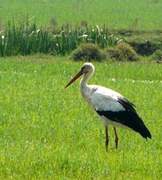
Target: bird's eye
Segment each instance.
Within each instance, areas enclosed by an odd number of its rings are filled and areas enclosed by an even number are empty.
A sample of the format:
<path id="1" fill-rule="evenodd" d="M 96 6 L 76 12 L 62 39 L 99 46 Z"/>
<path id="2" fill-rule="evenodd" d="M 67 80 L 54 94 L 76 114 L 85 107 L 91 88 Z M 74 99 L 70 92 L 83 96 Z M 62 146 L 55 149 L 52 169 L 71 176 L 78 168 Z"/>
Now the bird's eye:
<path id="1" fill-rule="evenodd" d="M 82 67 L 81 69 L 82 73 L 84 71 L 84 67 Z"/>

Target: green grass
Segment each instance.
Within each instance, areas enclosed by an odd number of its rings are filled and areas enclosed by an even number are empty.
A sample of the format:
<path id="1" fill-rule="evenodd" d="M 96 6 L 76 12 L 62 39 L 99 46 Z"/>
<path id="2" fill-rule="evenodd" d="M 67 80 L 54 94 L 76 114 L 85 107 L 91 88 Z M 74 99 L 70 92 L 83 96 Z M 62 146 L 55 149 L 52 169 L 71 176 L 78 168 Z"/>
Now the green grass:
<path id="1" fill-rule="evenodd" d="M 65 90 L 64 87 L 72 75 L 78 71 L 82 63 L 75 63 L 65 58 L 38 56 L 32 57 L 23 57 L 1 58 L 0 65 L 0 179 L 65 179 L 160 179 L 162 176 L 162 156 L 161 152 L 162 148 L 161 140 L 162 136 L 161 114 L 162 84 L 162 66 L 158 64 L 148 63 L 95 63 L 96 69 L 96 73 L 91 82 L 112 88 L 120 92 L 136 104 L 138 111 L 151 131 L 153 138 L 147 142 L 136 133 L 123 129 L 118 129 L 119 137 L 119 150 L 115 149 L 113 132 L 111 127 L 110 134 L 110 144 L 108 153 L 105 152 L 104 141 L 104 129 L 102 124 L 96 115 L 83 100 L 79 92 L 79 83 L 77 82 Z M 153 83 L 149 83 L 144 80 L 151 80 Z M 117 81 L 112 81 L 113 77 Z"/>
<path id="2" fill-rule="evenodd" d="M 77 0 L 66 0 L 62 1 L 58 0 L 38 0 L 40 1 L 26 0 L 23 1 L 19 0 L 4 0 L 6 1 L 0 0 L 0 19 L 3 23 L 14 17 L 21 20 L 22 16 L 29 15 L 30 19 L 34 19 L 42 25 L 48 24 L 51 18 L 54 18 L 59 24 L 66 23 L 76 24 L 81 22 L 82 20 L 87 22 L 92 25 L 97 24 L 99 25 L 106 24 L 111 28 L 123 29 L 137 29 L 148 30 L 161 29 L 162 25 L 162 0 L 141 0 L 137 2 L 136 0 L 121 0 L 123 1 L 115 0 L 117 1 L 112 0 L 106 1 L 108 0 L 86 0 L 88 1 L 82 0 L 83 1 Z"/>

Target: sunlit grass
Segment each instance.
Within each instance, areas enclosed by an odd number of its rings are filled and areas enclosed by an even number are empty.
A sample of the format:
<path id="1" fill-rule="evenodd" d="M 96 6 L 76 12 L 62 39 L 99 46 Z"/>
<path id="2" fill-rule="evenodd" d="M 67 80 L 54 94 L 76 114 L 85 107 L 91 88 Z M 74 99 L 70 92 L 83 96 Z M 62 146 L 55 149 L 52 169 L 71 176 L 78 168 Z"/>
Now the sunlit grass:
<path id="1" fill-rule="evenodd" d="M 67 178 L 72 179 L 92 179 L 90 178 L 107 179 L 159 179 L 162 175 L 162 157 L 161 152 L 162 146 L 161 142 L 162 132 L 161 117 L 162 81 L 162 68 L 160 64 L 146 63 L 95 63 L 96 69 L 95 75 L 91 81 L 92 84 L 100 84 L 114 89 L 120 92 L 136 104 L 138 112 L 143 118 L 153 136 L 152 140 L 146 141 L 136 133 L 123 129 L 118 129 L 119 137 L 119 150 L 115 149 L 113 132 L 110 128 L 110 144 L 108 153 L 105 152 L 104 141 L 104 130 L 102 125 L 96 114 L 92 110 L 84 101 L 81 96 L 79 90 L 79 83 L 77 82 L 65 90 L 64 87 L 73 74 L 78 71 L 82 62 L 75 63 L 65 58 L 37 56 L 25 57 L 1 58 L 0 65 L 0 178 L 5 179 L 9 178 L 44 179 L 50 178 L 61 179 Z M 151 84 L 144 80 L 152 80 Z"/>
<path id="2" fill-rule="evenodd" d="M 38 1 L 28 0 L 21 1 L 21 0 L 12 0 L 12 4 L 10 0 L 1 1 L 0 10 L 0 19 L 2 22 L 6 22 L 14 17 L 16 19 L 20 19 L 27 14 L 30 18 L 30 19 L 40 23 L 41 25 L 48 24 L 51 18 L 59 24 L 69 23 L 70 24 L 78 24 L 82 21 L 86 21 L 90 24 L 94 25 L 95 24 L 101 25 L 105 24 L 114 29 L 142 29 L 144 30 L 161 29 L 162 23 L 162 2 L 159 0 L 148 0 L 150 1 L 143 0 L 139 1 L 133 0 L 130 1 L 126 0 L 119 1 L 109 0 L 110 1 L 105 0 L 99 1 L 101 0 L 89 0 L 85 1 L 73 0 L 66 0 L 62 1 L 58 0 L 42 0 Z"/>

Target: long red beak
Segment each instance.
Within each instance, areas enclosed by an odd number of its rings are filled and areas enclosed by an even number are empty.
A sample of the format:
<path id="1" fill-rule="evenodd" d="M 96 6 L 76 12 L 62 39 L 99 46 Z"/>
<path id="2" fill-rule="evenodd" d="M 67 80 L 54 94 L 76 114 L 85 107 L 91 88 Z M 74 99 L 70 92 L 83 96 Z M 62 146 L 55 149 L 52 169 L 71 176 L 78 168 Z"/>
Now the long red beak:
<path id="1" fill-rule="evenodd" d="M 83 74 L 82 70 L 80 70 L 69 82 L 65 87 L 66 88 L 70 85 L 76 80 Z"/>

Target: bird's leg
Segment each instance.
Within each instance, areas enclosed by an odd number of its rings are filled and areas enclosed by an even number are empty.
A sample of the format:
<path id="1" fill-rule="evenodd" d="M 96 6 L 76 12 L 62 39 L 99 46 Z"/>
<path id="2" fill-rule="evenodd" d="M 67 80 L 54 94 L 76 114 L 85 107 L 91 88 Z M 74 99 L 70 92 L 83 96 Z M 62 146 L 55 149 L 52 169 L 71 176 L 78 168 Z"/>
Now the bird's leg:
<path id="1" fill-rule="evenodd" d="M 106 151 L 108 151 L 108 145 L 109 141 L 108 132 L 108 126 L 105 126 L 105 131 L 106 139 L 105 143 Z"/>
<path id="2" fill-rule="evenodd" d="M 114 126 L 115 139 L 116 150 L 118 147 L 118 137 L 117 132 L 115 127 Z"/>

